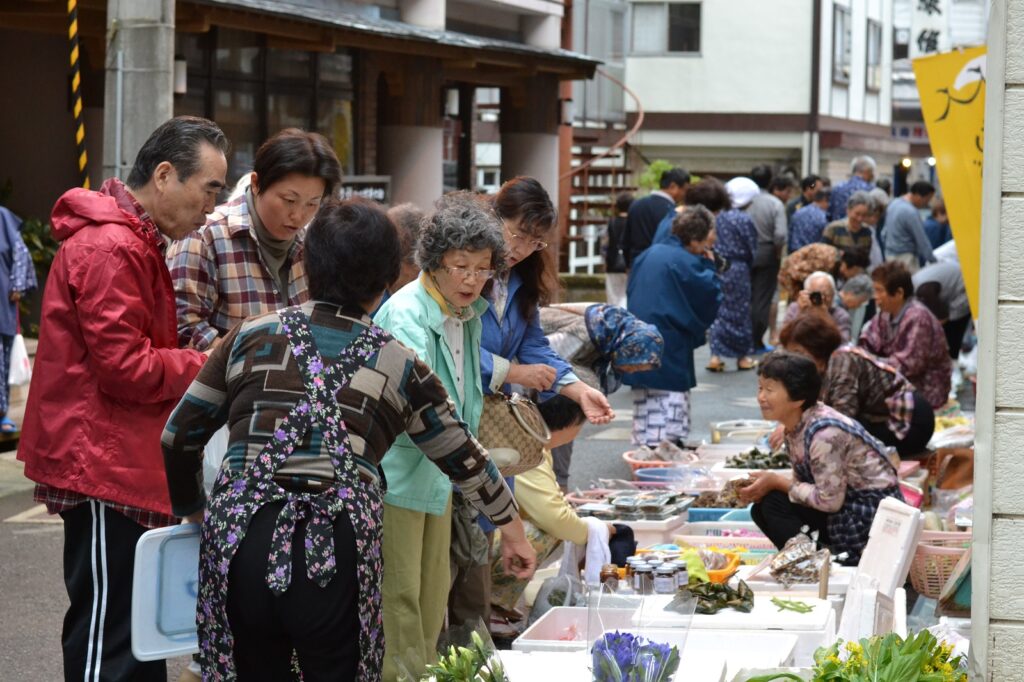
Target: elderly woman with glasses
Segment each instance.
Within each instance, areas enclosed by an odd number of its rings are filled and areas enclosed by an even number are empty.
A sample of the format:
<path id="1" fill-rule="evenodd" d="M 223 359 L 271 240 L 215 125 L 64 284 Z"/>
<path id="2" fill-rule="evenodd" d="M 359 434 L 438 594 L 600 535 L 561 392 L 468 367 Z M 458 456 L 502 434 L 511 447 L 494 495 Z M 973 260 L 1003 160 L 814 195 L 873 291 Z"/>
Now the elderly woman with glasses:
<path id="1" fill-rule="evenodd" d="M 543 393 L 559 393 L 578 403 L 592 424 L 608 423 L 614 414 L 604 394 L 583 382 L 574 374 L 570 365 L 552 349 L 541 327 L 539 306 L 548 304 L 558 286 L 556 265 L 547 247 L 554 234 L 556 212 L 547 192 L 536 179 L 520 176 L 507 181 L 492 199 L 493 212 L 503 223 L 505 246 L 504 261 L 490 288 L 484 291 L 488 305 L 482 315 L 481 372 L 484 392 L 490 394 L 512 385 Z M 455 625 L 489 618 L 490 571 L 488 565 L 460 567 L 450 601 L 449 620 Z M 494 526 L 481 519 L 481 526 L 486 533 L 493 532 Z M 456 503 L 465 506 L 464 500 Z"/>
<path id="2" fill-rule="evenodd" d="M 461 419 L 475 436 L 478 430 L 483 404 L 480 351 L 481 317 L 490 304 L 481 295 L 485 285 L 506 263 L 501 223 L 483 199 L 464 191 L 442 196 L 433 215 L 423 222 L 416 254 L 422 274 L 390 297 L 376 314 L 375 322 L 412 350 L 439 376 Z M 387 650 L 384 663 L 384 679 L 396 679 L 395 656 L 420 658 L 409 662 L 419 664 L 433 660 L 445 612 L 450 584 L 449 552 L 452 526 L 452 484 L 422 452 L 417 442 L 404 435 L 399 437 L 382 463 L 388 489 L 384 499 L 383 584 L 384 627 Z"/>

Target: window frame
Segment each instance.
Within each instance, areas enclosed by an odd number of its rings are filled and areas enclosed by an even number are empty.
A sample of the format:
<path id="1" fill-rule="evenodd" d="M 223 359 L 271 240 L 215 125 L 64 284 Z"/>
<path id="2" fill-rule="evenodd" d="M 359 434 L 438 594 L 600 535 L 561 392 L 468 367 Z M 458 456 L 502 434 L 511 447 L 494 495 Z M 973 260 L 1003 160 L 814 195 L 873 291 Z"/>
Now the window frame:
<path id="1" fill-rule="evenodd" d="M 850 8 L 835 3 L 833 7 L 832 44 L 832 82 L 837 85 L 846 86 L 850 85 L 852 73 L 852 13 Z M 840 56 L 840 36 L 842 39 L 842 53 Z M 840 30 L 843 26 L 846 30 L 840 35 Z M 843 65 L 848 70 L 843 74 Z M 844 19 L 840 23 L 840 17 Z"/>
<path id="2" fill-rule="evenodd" d="M 703 44 L 703 0 L 635 0 L 629 4 L 628 20 L 629 28 L 627 57 L 663 57 L 686 58 L 701 57 Z M 694 5 L 698 7 L 698 42 L 700 46 L 697 51 L 669 51 L 669 5 Z M 635 30 L 637 25 L 635 18 L 636 7 L 640 5 L 649 6 L 661 6 L 661 21 L 664 32 L 662 45 L 659 50 L 641 51 L 636 50 Z"/>
<path id="3" fill-rule="evenodd" d="M 881 92 L 883 81 L 882 67 L 884 62 L 883 57 L 883 27 L 880 21 L 868 18 L 866 22 L 865 76 L 865 88 L 867 92 L 874 93 Z M 872 47 L 873 37 L 877 40 L 875 45 L 877 62 L 872 65 Z M 872 82 L 872 73 L 876 74 L 876 82 Z"/>

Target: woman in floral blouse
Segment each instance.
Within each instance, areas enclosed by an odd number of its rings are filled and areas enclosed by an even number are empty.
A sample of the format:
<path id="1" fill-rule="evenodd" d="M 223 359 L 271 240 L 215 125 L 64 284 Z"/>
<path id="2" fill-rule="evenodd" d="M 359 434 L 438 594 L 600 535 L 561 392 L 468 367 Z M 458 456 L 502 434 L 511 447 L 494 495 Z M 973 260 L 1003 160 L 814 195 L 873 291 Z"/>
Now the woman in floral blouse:
<path id="1" fill-rule="evenodd" d="M 858 344 L 883 359 L 904 374 L 923 394 L 934 409 L 940 409 L 947 403 L 951 385 L 951 360 L 944 331 L 938 319 L 921 303 L 914 298 L 915 289 L 910 273 L 902 263 L 893 261 L 884 263 L 873 270 L 871 274 L 874 290 L 874 296 L 879 312 L 862 331 Z"/>
<path id="2" fill-rule="evenodd" d="M 801 314 L 785 325 L 781 333 L 781 343 L 786 350 L 807 356 L 815 363 L 823 380 L 821 401 L 845 415 L 860 422 L 866 430 L 886 445 L 896 447 L 901 456 L 919 455 L 924 451 L 934 432 L 934 413 L 926 398 L 894 367 L 861 347 L 841 346 L 841 333 L 831 316 L 813 310 Z M 781 444 L 781 427 L 776 440 Z"/>
<path id="3" fill-rule="evenodd" d="M 323 207 L 308 229 L 304 258 L 312 301 L 247 320 L 224 337 L 172 415 L 162 437 L 173 513 L 202 523 L 198 612 L 200 657 L 204 679 L 290 679 L 293 653 L 305 680 L 381 680 L 385 641 L 381 607 L 383 499 L 382 459 L 399 437 L 448 483 L 453 480 L 476 507 L 502 528 L 505 568 L 522 577 L 530 575 L 535 561 L 510 491 L 456 409 L 442 381 L 413 351 L 370 322 L 367 312 L 376 308 L 385 288 L 399 273 L 399 241 L 394 227 L 377 207 L 356 200 Z M 230 429 L 229 448 L 211 497 L 207 500 L 199 473 L 205 441 L 226 421 Z M 392 568 L 421 570 L 417 558 L 399 557 Z"/>
<path id="4" fill-rule="evenodd" d="M 780 549 L 805 526 L 819 533 L 818 542 L 849 565 L 856 565 L 867 542 L 871 525 L 879 503 L 886 497 L 901 498 L 896 470 L 884 454 L 884 446 L 855 421 L 818 401 L 822 381 L 815 363 L 803 355 L 778 351 L 767 357 L 758 370 L 759 378 L 758 400 L 764 419 L 777 420 L 782 425 L 793 469 L 792 476 L 770 471 L 753 474 L 754 482 L 739 492 L 742 499 L 753 503 L 752 516 L 757 525 Z"/>

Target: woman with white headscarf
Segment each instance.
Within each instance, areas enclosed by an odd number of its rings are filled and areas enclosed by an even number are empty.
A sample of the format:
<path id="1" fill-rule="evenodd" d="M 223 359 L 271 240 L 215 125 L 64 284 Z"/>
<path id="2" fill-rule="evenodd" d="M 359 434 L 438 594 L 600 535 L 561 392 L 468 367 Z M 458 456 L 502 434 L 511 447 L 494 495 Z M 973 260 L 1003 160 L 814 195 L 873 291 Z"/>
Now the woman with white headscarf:
<path id="1" fill-rule="evenodd" d="M 738 177 L 725 184 L 732 204 L 731 208 L 718 214 L 716 220 L 716 253 L 728 261 L 729 268 L 720 275 L 722 283 L 722 302 L 716 319 L 710 330 L 710 345 L 712 356 L 707 366 L 708 370 L 718 372 L 724 371 L 725 365 L 723 358 L 736 358 L 738 370 L 751 370 L 757 363 L 748 355 L 753 349 L 751 318 L 751 285 L 750 268 L 757 249 L 758 239 L 753 219 L 743 210 L 759 192 L 758 186 L 750 178 Z"/>

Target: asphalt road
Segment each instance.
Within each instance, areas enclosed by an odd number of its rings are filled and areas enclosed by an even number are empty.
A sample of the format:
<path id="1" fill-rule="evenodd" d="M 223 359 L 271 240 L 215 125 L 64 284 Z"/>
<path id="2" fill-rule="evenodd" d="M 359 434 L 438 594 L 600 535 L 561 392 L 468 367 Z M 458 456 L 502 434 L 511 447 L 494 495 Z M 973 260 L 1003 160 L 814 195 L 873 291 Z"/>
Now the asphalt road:
<path id="1" fill-rule="evenodd" d="M 63 679 L 60 639 L 63 614 L 67 606 L 61 563 L 63 528 L 60 520 L 34 510 L 30 483 L 23 478 L 13 453 L 2 453 L 0 457 L 0 626 L 0 681 L 49 682 Z M 612 424 L 600 427 L 587 426 L 577 442 L 570 474 L 570 487 L 586 487 L 595 478 L 629 478 L 631 472 L 620 456 L 629 446 L 631 399 L 629 390 L 624 388 L 610 398 L 618 416 Z M 709 438 L 709 422 L 723 419 L 759 417 L 755 397 L 756 378 L 753 372 L 708 373 L 703 368 L 708 356 L 706 348 L 697 354 L 698 386 L 692 394 L 691 441 Z M 169 680 L 175 681 L 185 661 L 177 658 L 169 663 Z"/>

